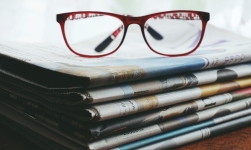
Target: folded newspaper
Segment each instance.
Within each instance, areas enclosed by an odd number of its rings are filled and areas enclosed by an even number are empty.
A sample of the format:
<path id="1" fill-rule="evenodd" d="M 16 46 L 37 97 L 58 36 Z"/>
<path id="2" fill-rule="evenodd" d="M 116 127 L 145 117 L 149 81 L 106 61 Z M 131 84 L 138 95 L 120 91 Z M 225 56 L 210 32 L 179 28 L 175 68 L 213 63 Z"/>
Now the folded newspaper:
<path id="1" fill-rule="evenodd" d="M 156 136 L 172 129 L 178 129 L 182 127 L 245 109 L 250 108 L 251 84 L 251 39 L 232 34 L 209 25 L 206 31 L 205 38 L 199 49 L 191 55 L 179 57 L 165 57 L 149 52 L 137 42 L 134 47 L 126 46 L 113 55 L 98 59 L 82 58 L 71 53 L 64 46 L 40 43 L 24 43 L 8 41 L 0 41 L 0 122 L 14 130 L 44 149 L 100 149 L 118 147 L 136 140 L 152 136 Z"/>
<path id="2" fill-rule="evenodd" d="M 251 48 L 251 44 L 250 39 L 229 33 L 209 25 L 206 31 L 204 40 L 201 46 L 196 52 L 189 56 L 172 58 L 159 56 L 153 53 L 149 50 L 144 49 L 137 42 L 135 47 L 125 46 L 126 51 L 121 50 L 113 55 L 99 59 L 87 59 L 76 56 L 63 46 L 33 43 L 20 43 L 16 42 L 0 41 L 0 74 L 15 78 L 19 81 L 12 81 L 17 82 L 27 84 L 26 88 L 28 91 L 32 90 L 42 94 L 46 94 L 53 97 L 62 95 L 67 103 L 77 104 L 82 103 L 97 103 L 101 102 L 151 94 L 179 88 L 204 84 L 217 81 L 217 80 L 226 79 L 223 74 L 227 71 L 231 74 L 231 71 L 236 72 L 236 69 L 228 68 L 232 71 L 226 70 L 218 71 L 217 73 L 213 70 L 201 73 L 201 72 L 191 74 L 187 72 L 240 63 L 246 62 L 251 60 L 251 55 L 249 52 Z M 239 72 L 244 75 L 248 69 L 249 65 L 247 65 L 243 68 L 239 68 Z M 99 88 L 89 89 L 90 88 L 102 86 L 116 84 L 118 85 Z M 137 82 L 130 82 L 128 81 L 142 80 Z M 212 74 L 217 74 L 217 78 Z M 237 77 L 242 77 L 238 73 Z M 63 100 L 59 100 L 59 103 L 63 102 Z M 233 73 L 232 77 L 236 76 Z M 135 48 L 137 50 L 135 55 Z"/>
<path id="3" fill-rule="evenodd" d="M 3 41 L 0 42 L 0 52 L 1 72 L 8 75 L 17 77 L 33 85 L 48 89 L 72 89 L 96 87 L 125 82 L 152 78 L 162 76 L 210 68 L 220 66 L 246 62 L 251 60 L 251 54 L 249 53 L 251 45 L 250 39 L 229 33 L 209 25 L 206 31 L 204 39 L 199 49 L 194 53 L 188 56 L 171 58 L 169 57 L 163 57 L 153 53 L 137 43 L 133 42 L 127 47 L 110 56 L 98 59 L 82 58 L 73 54 L 64 46 L 33 43 L 26 43 Z M 135 47 L 129 47 L 135 43 Z"/>

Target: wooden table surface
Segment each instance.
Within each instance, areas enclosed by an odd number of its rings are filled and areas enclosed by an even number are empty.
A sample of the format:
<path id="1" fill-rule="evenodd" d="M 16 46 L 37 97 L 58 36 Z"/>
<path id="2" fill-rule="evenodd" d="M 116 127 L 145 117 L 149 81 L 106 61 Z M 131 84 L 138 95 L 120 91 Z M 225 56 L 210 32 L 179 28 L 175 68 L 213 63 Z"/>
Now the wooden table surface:
<path id="1" fill-rule="evenodd" d="M 249 127 L 244 128 L 234 131 L 224 134 L 219 135 L 214 137 L 202 140 L 197 142 L 191 143 L 182 147 L 178 148 L 175 149 L 178 150 L 251 150 L 251 126 Z"/>
<path id="2" fill-rule="evenodd" d="M 201 141 L 189 144 L 182 147 L 176 148 L 176 150 L 251 150 L 251 126 L 245 128 L 230 132 L 231 133 L 224 134 L 211 138 L 206 139 Z M 40 148 L 26 140 L 19 135 L 2 125 L 0 125 L 0 150 L 40 150 Z"/>

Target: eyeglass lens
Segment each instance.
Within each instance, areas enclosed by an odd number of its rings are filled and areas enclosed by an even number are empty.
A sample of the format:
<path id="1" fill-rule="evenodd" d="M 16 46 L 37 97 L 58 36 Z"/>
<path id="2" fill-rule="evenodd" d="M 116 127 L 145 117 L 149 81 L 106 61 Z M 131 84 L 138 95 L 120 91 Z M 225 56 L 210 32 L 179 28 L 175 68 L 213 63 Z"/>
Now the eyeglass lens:
<path id="1" fill-rule="evenodd" d="M 78 53 L 88 55 L 100 55 L 109 53 L 115 50 L 119 45 L 122 40 L 124 30 L 123 26 L 123 22 L 122 22 L 118 19 L 112 16 L 100 14 L 90 13 L 79 13 L 81 14 L 72 15 L 66 20 L 65 25 L 65 33 L 67 41 L 69 45 L 72 49 Z"/>
<path id="2" fill-rule="evenodd" d="M 165 13 L 154 16 L 148 19 L 145 24 L 146 30 L 147 30 L 149 26 L 150 26 L 164 37 L 161 39 L 157 40 L 150 35 L 149 32 L 145 32 L 145 37 L 151 48 L 160 53 L 173 55 L 186 53 L 194 49 L 197 45 L 198 44 L 201 37 L 202 31 L 202 22 L 199 17 L 198 15 L 191 13 Z"/>

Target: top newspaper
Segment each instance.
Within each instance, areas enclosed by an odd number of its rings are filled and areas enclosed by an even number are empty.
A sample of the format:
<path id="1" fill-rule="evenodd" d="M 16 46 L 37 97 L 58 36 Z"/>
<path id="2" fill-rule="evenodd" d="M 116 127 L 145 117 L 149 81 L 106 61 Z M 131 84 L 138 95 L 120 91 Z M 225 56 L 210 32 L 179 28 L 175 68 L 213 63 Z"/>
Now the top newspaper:
<path id="1" fill-rule="evenodd" d="M 199 49 L 195 52 L 187 56 L 177 57 L 165 57 L 155 54 L 149 49 L 147 47 L 144 42 L 137 42 L 141 35 L 137 32 L 131 32 L 132 36 L 136 39 L 131 39 L 123 44 L 124 46 L 114 54 L 101 58 L 96 59 L 90 58 L 83 58 L 75 55 L 68 50 L 65 45 L 57 45 L 42 43 L 25 43 L 5 41 L 0 41 L 0 58 L 5 58 L 6 56 L 37 66 L 65 74 L 69 74 L 78 77 L 87 78 L 86 83 L 83 83 L 82 88 L 88 88 L 97 87 L 119 83 L 144 79 L 175 74 L 185 72 L 198 70 L 221 66 L 246 62 L 251 60 L 251 40 L 225 31 L 212 26 L 208 24 L 204 39 Z M 21 77 L 22 79 L 29 80 L 27 77 Z M 47 88 L 52 88 L 47 85 L 43 86 Z M 9 73 L 6 71 L 1 71 L 5 73 Z M 55 86 L 54 88 L 61 88 Z M 20 76 L 17 73 L 16 76 Z"/>

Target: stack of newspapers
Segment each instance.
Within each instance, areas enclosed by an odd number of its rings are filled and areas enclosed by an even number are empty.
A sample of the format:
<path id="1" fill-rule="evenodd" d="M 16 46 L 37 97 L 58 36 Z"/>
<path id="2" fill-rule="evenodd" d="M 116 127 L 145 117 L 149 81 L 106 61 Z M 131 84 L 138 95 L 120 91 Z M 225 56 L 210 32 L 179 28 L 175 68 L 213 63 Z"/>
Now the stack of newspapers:
<path id="1" fill-rule="evenodd" d="M 146 49 L 142 50 L 139 45 L 123 48 L 129 50 L 112 55 L 98 59 L 82 58 L 71 53 L 63 46 L 50 44 L 0 41 L 0 123 L 20 134 L 28 140 L 45 149 L 91 149 L 95 150 L 114 149 L 118 150 L 135 149 L 164 149 L 173 148 L 212 136 L 234 130 L 251 124 L 251 40 L 243 37 L 226 32 L 209 25 L 202 46 L 193 54 L 186 56 L 172 58 L 159 56 Z"/>

